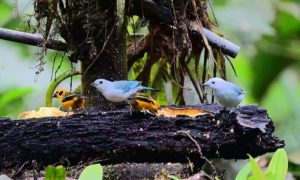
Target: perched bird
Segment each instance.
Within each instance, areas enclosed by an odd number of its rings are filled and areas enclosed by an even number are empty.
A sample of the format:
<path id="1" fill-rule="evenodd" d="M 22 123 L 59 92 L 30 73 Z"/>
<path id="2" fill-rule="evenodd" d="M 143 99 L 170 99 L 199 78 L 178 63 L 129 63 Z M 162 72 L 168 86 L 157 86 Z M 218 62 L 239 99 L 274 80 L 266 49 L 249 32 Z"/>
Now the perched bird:
<path id="1" fill-rule="evenodd" d="M 125 101 L 127 102 L 129 97 L 134 97 L 134 96 L 138 91 L 142 90 L 146 90 L 157 91 L 156 89 L 148 87 L 142 86 L 140 81 L 131 81 L 125 80 L 115 81 L 111 81 L 103 79 L 96 79 L 91 85 L 97 88 L 97 90 L 101 92 L 104 97 L 108 100 L 112 102 L 121 102 Z"/>
<path id="2" fill-rule="evenodd" d="M 228 82 L 220 78 L 212 78 L 207 81 L 207 82 L 202 85 L 205 86 L 206 86 L 212 89 L 213 89 L 216 99 L 219 103 L 225 107 L 235 107 L 239 105 L 243 99 L 244 98 L 244 94 L 243 90 L 239 88 L 234 84 L 230 82 Z"/>
<path id="3" fill-rule="evenodd" d="M 146 94 L 142 93 L 137 93 L 134 97 L 130 97 L 129 96 L 128 101 L 130 105 L 133 110 L 150 110 L 148 111 L 156 113 L 159 108 L 160 108 L 160 104 L 156 101 L 150 96 Z"/>
<path id="4" fill-rule="evenodd" d="M 69 111 L 76 110 L 74 109 L 84 108 L 85 101 L 86 97 L 81 95 L 81 94 L 74 92 L 69 92 L 68 90 L 64 89 L 57 89 L 52 97 L 55 98 L 57 98 L 62 101 L 61 102 L 62 107 Z"/>

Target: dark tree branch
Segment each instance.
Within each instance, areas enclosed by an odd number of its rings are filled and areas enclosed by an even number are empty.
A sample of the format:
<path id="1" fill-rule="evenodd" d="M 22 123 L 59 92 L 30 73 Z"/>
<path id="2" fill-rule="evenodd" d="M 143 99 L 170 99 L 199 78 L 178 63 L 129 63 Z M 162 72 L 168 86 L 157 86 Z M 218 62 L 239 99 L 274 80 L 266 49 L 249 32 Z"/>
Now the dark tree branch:
<path id="1" fill-rule="evenodd" d="M 52 163 L 59 162 L 64 159 L 72 165 L 76 164 L 81 161 L 98 158 L 103 165 L 124 162 L 175 162 L 188 163 L 188 158 L 195 163 L 203 162 L 199 157 L 198 149 L 194 142 L 180 131 L 187 131 L 197 142 L 200 145 L 203 155 L 208 158 L 242 159 L 247 158 L 248 153 L 254 156 L 262 155 L 268 152 L 274 152 L 275 150 L 284 146 L 284 142 L 273 136 L 274 127 L 272 122 L 268 117 L 267 111 L 256 106 L 246 106 L 239 108 L 228 114 L 228 111 L 221 111 L 219 114 L 220 107 L 215 105 L 207 106 L 206 104 L 205 109 L 216 112 L 216 116 L 210 116 L 206 115 L 194 118 L 182 117 L 172 118 L 156 117 L 135 112 L 130 116 L 128 111 L 116 112 L 108 112 L 96 114 L 84 115 L 77 115 L 66 118 L 46 118 L 35 120 L 20 120 L 16 121 L 5 118 L 0 119 L 0 170 L 7 167 L 21 166 L 25 162 L 35 160 L 42 165 L 47 165 Z"/>
<path id="2" fill-rule="evenodd" d="M 2 28 L 0 28 L 0 39 L 9 40 L 9 41 L 18 42 L 24 44 L 32 45 L 41 47 L 44 46 L 45 40 L 43 36 L 41 35 L 32 34 L 18 31 Z M 52 40 L 48 39 L 45 46 L 47 48 L 56 50 L 61 51 L 67 51 L 68 49 L 68 47 L 66 43 L 60 41 Z"/>
<path id="3" fill-rule="evenodd" d="M 172 15 L 171 10 L 166 7 L 159 4 L 151 0 L 133 0 L 132 2 L 127 5 L 128 6 L 127 10 L 128 10 L 127 14 L 130 15 L 137 15 L 143 18 L 145 18 L 155 23 L 167 24 L 172 26 L 174 21 Z M 209 30 L 205 28 L 203 28 L 203 32 L 208 41 L 211 46 L 222 51 L 224 54 L 228 55 L 234 59 L 237 55 L 240 49 L 240 47 L 232 42 L 231 42 Z M 195 28 L 195 24 L 190 26 L 190 30 L 192 31 L 192 35 L 200 44 L 202 41 L 202 37 L 200 31 L 198 30 L 199 26 Z"/>
<path id="4" fill-rule="evenodd" d="M 127 15 L 139 15 L 140 17 L 144 17 L 155 23 L 159 23 L 173 25 L 173 19 L 171 11 L 166 7 L 159 4 L 151 0 L 133 0 L 130 4 L 127 0 Z M 8 40 L 25 44 L 39 46 L 43 46 L 44 41 L 44 37 L 40 35 L 33 34 L 2 28 L 0 28 L 0 39 Z M 234 58 L 238 53 L 241 48 L 237 45 L 204 28 L 204 34 L 208 40 L 208 41 L 211 46 L 221 50 L 224 53 Z M 67 51 L 68 48 L 66 43 L 59 41 L 49 39 L 46 43 L 46 48 L 62 51 Z M 192 34 L 197 41 L 201 42 L 202 40 L 201 34 L 198 30 L 192 29 Z"/>
<path id="5" fill-rule="evenodd" d="M 151 41 L 151 37 L 148 35 L 144 37 L 138 39 L 137 42 L 133 42 L 127 49 L 127 60 L 128 58 L 127 65 L 128 69 L 129 69 L 133 66 L 134 62 L 144 56 L 145 53 L 150 49 Z"/>
<path id="6" fill-rule="evenodd" d="M 211 46 L 221 51 L 225 54 L 233 58 L 235 58 L 240 50 L 240 47 L 232 42 L 220 36 L 205 28 L 203 28 L 203 30 L 204 34 L 208 41 Z M 199 31 L 192 30 L 192 34 L 194 38 L 200 42 L 202 39 L 202 37 Z"/>
<path id="7" fill-rule="evenodd" d="M 142 18 L 145 18 L 149 20 L 154 23 L 173 24 L 174 20 L 173 22 L 172 12 L 166 7 L 157 3 L 152 0 L 128 0 L 130 1 L 126 1 L 126 3 L 127 15 L 131 16 L 132 15 L 137 15 Z"/>

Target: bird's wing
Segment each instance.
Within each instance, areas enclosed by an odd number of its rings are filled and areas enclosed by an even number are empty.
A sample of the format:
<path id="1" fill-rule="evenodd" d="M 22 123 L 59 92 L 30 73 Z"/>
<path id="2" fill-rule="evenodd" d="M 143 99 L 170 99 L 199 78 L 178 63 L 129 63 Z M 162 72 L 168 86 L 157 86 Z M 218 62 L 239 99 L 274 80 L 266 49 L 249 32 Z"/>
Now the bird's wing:
<path id="1" fill-rule="evenodd" d="M 66 102 L 72 100 L 77 97 L 77 98 L 86 99 L 87 97 L 80 94 L 76 92 L 72 92 L 70 93 L 71 92 L 68 93 L 63 97 L 62 102 Z"/>
<path id="2" fill-rule="evenodd" d="M 235 84 L 231 83 L 232 88 L 237 95 L 239 95 L 244 94 L 243 90 L 236 86 Z"/>
<path id="3" fill-rule="evenodd" d="M 69 93 L 67 94 L 63 97 L 62 102 L 66 102 L 72 100 L 76 97 L 78 96 L 74 93 Z"/>
<path id="4" fill-rule="evenodd" d="M 235 92 L 239 95 L 244 94 L 243 90 L 237 87 L 235 88 Z"/>
<path id="5" fill-rule="evenodd" d="M 117 89 L 121 90 L 124 93 L 129 92 L 129 91 L 134 89 L 140 86 L 141 86 L 141 82 L 139 81 L 114 81 L 114 88 Z"/>

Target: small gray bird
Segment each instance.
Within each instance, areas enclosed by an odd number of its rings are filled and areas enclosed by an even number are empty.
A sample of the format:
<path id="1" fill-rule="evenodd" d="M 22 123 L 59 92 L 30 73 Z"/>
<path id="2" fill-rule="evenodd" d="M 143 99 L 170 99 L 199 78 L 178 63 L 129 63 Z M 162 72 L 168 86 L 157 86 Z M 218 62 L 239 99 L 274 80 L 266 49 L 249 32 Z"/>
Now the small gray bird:
<path id="1" fill-rule="evenodd" d="M 220 78 L 215 77 L 217 78 L 212 78 L 207 81 L 207 82 L 202 85 L 205 86 L 206 86 L 212 89 L 213 89 L 216 100 L 222 105 L 226 107 L 235 107 L 239 105 L 244 98 L 244 94 L 243 90 L 239 88 L 234 84 L 230 82 L 228 82 Z"/>

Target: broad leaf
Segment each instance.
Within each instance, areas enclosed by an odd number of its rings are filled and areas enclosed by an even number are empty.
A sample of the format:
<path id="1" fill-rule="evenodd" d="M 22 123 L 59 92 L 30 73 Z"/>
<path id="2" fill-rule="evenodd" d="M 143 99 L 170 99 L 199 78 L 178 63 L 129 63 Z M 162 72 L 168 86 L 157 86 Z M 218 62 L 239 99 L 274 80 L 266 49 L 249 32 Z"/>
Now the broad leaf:
<path id="1" fill-rule="evenodd" d="M 284 149 L 278 149 L 273 156 L 271 160 L 268 168 L 267 171 L 266 176 L 267 174 L 267 179 L 272 180 L 281 180 L 285 179 L 287 173 L 288 167 L 288 162 L 287 155 Z"/>
<path id="2" fill-rule="evenodd" d="M 99 164 L 93 164 L 95 165 L 90 165 L 85 168 L 80 175 L 79 180 L 102 180 L 103 178 L 103 167 Z"/>

